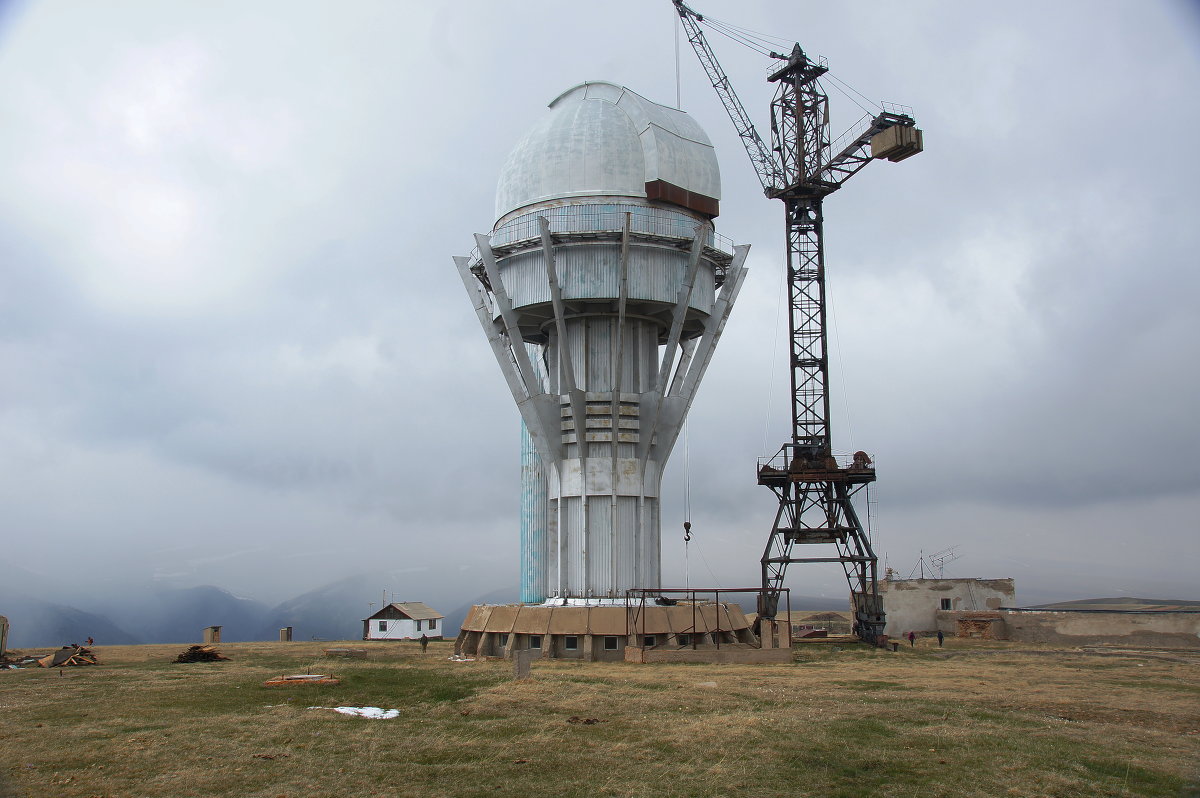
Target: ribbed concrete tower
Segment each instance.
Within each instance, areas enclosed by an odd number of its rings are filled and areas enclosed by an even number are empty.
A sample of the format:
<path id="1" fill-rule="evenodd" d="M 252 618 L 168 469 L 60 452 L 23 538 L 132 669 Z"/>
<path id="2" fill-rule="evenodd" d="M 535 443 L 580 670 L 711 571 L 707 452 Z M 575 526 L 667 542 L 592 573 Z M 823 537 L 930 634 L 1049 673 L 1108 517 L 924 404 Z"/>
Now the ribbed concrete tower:
<path id="1" fill-rule="evenodd" d="M 612 83 L 595 82 L 578 85 L 559 96 L 508 157 L 499 179 L 495 224 L 490 235 L 476 234 L 477 254 L 454 259 L 530 436 L 523 454 L 522 600 L 592 605 L 624 602 L 626 589 L 660 587 L 660 485 L 662 472 L 744 278 L 747 246 L 732 247 L 713 232 L 721 188 L 717 163 L 709 138 L 687 114 L 655 103 Z"/>

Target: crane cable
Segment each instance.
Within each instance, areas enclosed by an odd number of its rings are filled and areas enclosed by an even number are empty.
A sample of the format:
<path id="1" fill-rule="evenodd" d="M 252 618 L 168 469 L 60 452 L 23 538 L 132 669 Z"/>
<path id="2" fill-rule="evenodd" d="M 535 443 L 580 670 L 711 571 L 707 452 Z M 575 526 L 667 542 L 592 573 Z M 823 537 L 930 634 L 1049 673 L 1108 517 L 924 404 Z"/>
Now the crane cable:
<path id="1" fill-rule="evenodd" d="M 765 56 L 771 57 L 773 52 L 770 49 L 745 38 L 736 32 L 721 26 L 709 23 L 708 29 L 713 32 L 717 33 L 747 48 L 755 51 Z M 706 17 L 705 22 L 709 21 Z"/>
<path id="2" fill-rule="evenodd" d="M 757 31 L 706 15 L 703 21 L 709 21 L 721 25 L 745 35 L 746 37 L 755 39 L 768 45 L 778 45 L 785 48 L 790 46 L 792 42 L 785 38 L 772 35 Z"/>
<path id="3" fill-rule="evenodd" d="M 685 470 L 684 515 L 685 519 L 683 523 L 685 551 L 685 589 L 690 590 L 690 545 L 692 541 L 690 467 L 690 446 L 689 423 L 685 420 L 683 430 L 684 442 Z M 717 587 L 722 587 L 721 582 L 716 576 L 704 555 L 702 550 L 697 542 L 697 551 L 706 570 Z"/>
<path id="4" fill-rule="evenodd" d="M 778 45 L 786 50 L 788 39 L 771 36 L 708 16 L 704 16 L 698 19 L 699 24 L 705 24 L 708 29 L 764 56 L 778 58 L 785 57 L 769 48 Z M 837 77 L 830 72 L 826 72 L 825 76 L 831 80 L 835 88 L 862 111 L 874 116 L 882 107 L 880 103 L 871 99 L 844 80 Z M 868 103 L 870 107 L 865 106 L 852 95 L 857 96 Z M 678 62 L 678 37 L 676 43 L 676 57 Z"/>
<path id="5" fill-rule="evenodd" d="M 683 429 L 685 442 L 685 478 L 684 501 L 684 520 L 683 524 L 685 553 L 685 588 L 690 589 L 690 567 L 689 552 L 690 542 L 692 538 L 690 473 L 690 444 L 689 423 L 685 420 Z"/>
<path id="6" fill-rule="evenodd" d="M 677 101 L 676 104 L 676 110 L 682 110 L 681 105 L 681 70 L 680 47 L 680 31 L 682 27 L 682 21 L 677 14 L 673 14 L 674 22 L 675 69 Z"/>
<path id="7" fill-rule="evenodd" d="M 876 109 L 883 110 L 881 103 L 872 100 L 864 94 L 856 89 L 847 82 L 837 77 L 831 73 L 825 73 L 831 80 L 839 84 L 860 97 Z"/>

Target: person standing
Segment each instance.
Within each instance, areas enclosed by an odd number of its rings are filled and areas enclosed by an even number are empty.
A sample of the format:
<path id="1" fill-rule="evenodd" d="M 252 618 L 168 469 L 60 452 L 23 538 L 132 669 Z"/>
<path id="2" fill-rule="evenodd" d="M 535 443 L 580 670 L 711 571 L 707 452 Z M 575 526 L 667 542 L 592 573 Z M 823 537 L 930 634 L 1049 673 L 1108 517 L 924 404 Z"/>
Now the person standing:
<path id="1" fill-rule="evenodd" d="M 423 654 L 426 653 L 427 647 L 428 647 L 429 639 L 427 635 L 423 634 L 420 639 L 421 650 Z"/>
<path id="2" fill-rule="evenodd" d="M 940 628 L 937 632 L 937 636 L 939 648 L 943 647 L 944 635 Z"/>
<path id="3" fill-rule="evenodd" d="M 908 634 L 908 639 L 910 643 L 910 647 L 915 647 L 915 632 L 910 630 Z"/>

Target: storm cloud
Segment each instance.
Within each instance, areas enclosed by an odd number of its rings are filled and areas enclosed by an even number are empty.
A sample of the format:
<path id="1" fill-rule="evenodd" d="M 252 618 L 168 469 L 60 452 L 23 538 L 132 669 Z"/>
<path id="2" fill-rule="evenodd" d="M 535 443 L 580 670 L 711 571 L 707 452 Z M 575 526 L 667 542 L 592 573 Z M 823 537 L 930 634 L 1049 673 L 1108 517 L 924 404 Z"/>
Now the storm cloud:
<path id="1" fill-rule="evenodd" d="M 413 583 L 385 587 L 448 602 L 516 584 L 519 420 L 450 260 L 493 224 L 493 186 L 506 153 L 562 90 L 588 79 L 612 80 L 664 104 L 676 99 L 676 27 L 670 2 L 516 3 L 124 3 L 108 7 L 44 1 L 0 6 L 0 532 L 8 561 L 54 582 L 86 573 L 106 583 L 216 584 L 271 602 L 373 567 L 406 570 Z M 1200 81 L 1200 26 L 1188 3 L 788 4 L 711 0 L 697 10 L 789 39 L 829 58 L 833 75 L 871 97 L 912 105 L 928 151 L 902 164 L 875 163 L 826 202 L 836 449 L 875 453 L 881 477 L 869 500 L 877 549 L 904 575 L 923 551 L 959 546 L 954 576 L 1016 576 L 1020 598 L 1140 593 L 1199 599 L 1198 351 L 1198 160 L 1188 147 L 1200 113 L 1190 98 Z M 682 39 L 681 102 L 713 138 L 724 173 L 720 233 L 752 245 L 749 276 L 664 484 L 664 569 L 667 582 L 682 582 L 684 483 L 692 487 L 692 581 L 754 585 L 775 502 L 754 480 L 755 458 L 773 453 L 787 434 L 782 207 L 764 198 L 731 124 Z M 718 38 L 712 43 L 761 130 L 770 96 L 763 58 Z M 838 571 L 792 569 L 797 593 L 835 595 L 844 588 Z M 830 83 L 837 132 L 863 113 Z"/>

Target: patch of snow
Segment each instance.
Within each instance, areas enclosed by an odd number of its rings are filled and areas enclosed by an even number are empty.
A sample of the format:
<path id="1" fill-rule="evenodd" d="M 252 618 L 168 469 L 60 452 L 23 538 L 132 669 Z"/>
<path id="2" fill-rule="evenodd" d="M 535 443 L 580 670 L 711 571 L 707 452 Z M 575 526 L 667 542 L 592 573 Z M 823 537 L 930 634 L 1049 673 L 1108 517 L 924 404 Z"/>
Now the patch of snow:
<path id="1" fill-rule="evenodd" d="M 329 709 L 342 714 L 373 719 L 392 719 L 398 717 L 400 713 L 398 709 L 384 709 L 377 707 L 353 707 L 349 706 L 333 707 L 314 707 L 308 709 Z"/>

